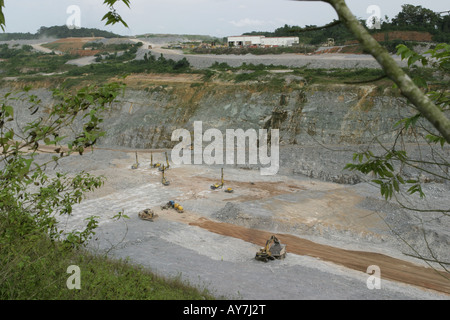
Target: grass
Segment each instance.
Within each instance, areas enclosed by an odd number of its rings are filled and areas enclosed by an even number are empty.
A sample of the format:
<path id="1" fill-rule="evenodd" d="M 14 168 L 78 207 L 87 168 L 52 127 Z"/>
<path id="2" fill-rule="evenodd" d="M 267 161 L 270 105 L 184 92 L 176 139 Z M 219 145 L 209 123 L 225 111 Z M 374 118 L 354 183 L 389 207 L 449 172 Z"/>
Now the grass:
<path id="1" fill-rule="evenodd" d="M 0 58 L 5 60 L 1 62 L 0 67 L 2 76 L 16 76 L 33 75 L 43 73 L 64 72 L 75 68 L 75 66 L 66 65 L 66 62 L 77 57 L 69 55 L 60 56 L 60 55 L 36 53 L 28 49 L 18 48 L 14 49 L 10 49 L 2 45 L 0 53 Z"/>
<path id="2" fill-rule="evenodd" d="M 46 236 L 29 234 L 11 243 L 4 237 L 0 238 L 0 300 L 7 300 L 212 300 L 216 299 L 205 289 L 201 290 L 181 281 L 179 277 L 171 279 L 167 279 L 156 275 L 140 266 L 134 265 L 125 260 L 116 260 L 103 256 L 95 255 L 85 250 L 79 250 L 69 249 L 56 242 L 51 242 Z M 67 272 L 68 267 L 76 264 L 80 269 L 80 289 L 69 289 L 67 283 L 72 274 Z"/>

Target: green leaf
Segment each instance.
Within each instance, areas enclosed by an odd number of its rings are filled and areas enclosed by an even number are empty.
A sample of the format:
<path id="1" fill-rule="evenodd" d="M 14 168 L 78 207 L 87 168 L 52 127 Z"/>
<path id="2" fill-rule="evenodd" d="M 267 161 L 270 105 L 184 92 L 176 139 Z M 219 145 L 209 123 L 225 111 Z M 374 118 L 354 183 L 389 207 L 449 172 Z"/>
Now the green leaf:
<path id="1" fill-rule="evenodd" d="M 415 77 L 414 76 L 413 81 L 416 85 L 417 86 L 421 88 L 427 88 L 428 86 L 428 85 L 425 79 L 424 79 L 420 77 Z"/>
<path id="2" fill-rule="evenodd" d="M 2 109 L 5 114 L 5 117 L 13 117 L 14 113 L 14 108 L 12 106 L 4 105 L 3 104 Z"/>
<path id="3" fill-rule="evenodd" d="M 359 154 L 359 162 L 362 163 L 363 159 L 363 154 Z"/>
<path id="4" fill-rule="evenodd" d="M 398 181 L 394 179 L 393 182 L 393 184 L 395 191 L 399 192 L 399 186 Z"/>
<path id="5" fill-rule="evenodd" d="M 388 168 L 390 171 L 394 171 L 394 169 L 390 163 L 386 162 L 385 164 Z"/>

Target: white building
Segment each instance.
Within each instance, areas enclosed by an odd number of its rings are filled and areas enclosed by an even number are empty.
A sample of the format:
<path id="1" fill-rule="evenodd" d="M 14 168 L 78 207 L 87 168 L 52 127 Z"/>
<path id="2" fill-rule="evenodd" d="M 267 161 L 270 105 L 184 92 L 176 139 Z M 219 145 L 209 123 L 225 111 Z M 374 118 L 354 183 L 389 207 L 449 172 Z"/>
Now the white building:
<path id="1" fill-rule="evenodd" d="M 232 36 L 228 37 L 228 44 L 230 47 L 253 46 L 273 47 L 274 46 L 291 46 L 299 43 L 299 37 L 267 37 L 259 35 L 242 35 L 240 36 Z"/>

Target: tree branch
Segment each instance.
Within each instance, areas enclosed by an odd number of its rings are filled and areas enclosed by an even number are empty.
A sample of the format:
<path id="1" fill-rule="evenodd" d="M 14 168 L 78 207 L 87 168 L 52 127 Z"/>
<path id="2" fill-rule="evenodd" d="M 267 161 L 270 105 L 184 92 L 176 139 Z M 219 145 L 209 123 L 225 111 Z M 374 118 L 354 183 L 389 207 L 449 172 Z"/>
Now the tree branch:
<path id="1" fill-rule="evenodd" d="M 388 77 L 396 83 L 402 93 L 416 108 L 438 131 L 449 144 L 450 142 L 450 121 L 440 109 L 416 86 L 412 80 L 400 67 L 390 55 L 386 49 L 379 44 L 361 24 L 349 9 L 344 0 L 293 0 L 296 1 L 320 1 L 328 3 L 335 9 L 340 19 L 353 34 L 362 45 L 364 49 L 372 55 L 376 59 L 383 69 Z"/>

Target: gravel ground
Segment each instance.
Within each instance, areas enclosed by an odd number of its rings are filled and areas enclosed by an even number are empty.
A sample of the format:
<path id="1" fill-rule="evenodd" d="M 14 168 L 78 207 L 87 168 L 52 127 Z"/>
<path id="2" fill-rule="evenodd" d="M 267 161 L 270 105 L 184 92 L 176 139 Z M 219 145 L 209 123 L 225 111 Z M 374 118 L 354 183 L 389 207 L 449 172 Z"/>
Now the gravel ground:
<path id="1" fill-rule="evenodd" d="M 254 194 L 242 187 L 235 196 L 254 197 L 253 201 L 244 199 L 230 202 L 225 193 L 213 193 L 207 186 L 217 179 L 217 168 L 200 166 L 174 167 L 166 173 L 171 184 L 168 188 L 160 185 L 160 172 L 143 166 L 136 170 L 131 170 L 130 166 L 134 161 L 134 153 L 99 150 L 84 156 L 67 159 L 61 163 L 61 168 L 76 172 L 82 168 L 96 174 L 104 174 L 108 179 L 105 187 L 92 194 L 75 209 L 72 218 L 62 221 L 70 229 L 83 224 L 86 217 L 92 215 L 99 216 L 100 225 L 91 249 L 99 253 L 108 252 L 111 256 L 128 259 L 151 269 L 162 276 L 177 277 L 200 288 L 206 288 L 215 295 L 232 299 L 254 300 L 315 299 L 383 300 L 400 299 L 450 299 L 449 295 L 385 279 L 381 270 L 381 289 L 369 289 L 367 285 L 369 274 L 361 272 L 308 256 L 288 253 L 286 259 L 263 263 L 255 260 L 254 255 L 260 246 L 232 237 L 224 236 L 186 223 L 182 219 L 192 219 L 192 215 L 178 216 L 175 220 L 160 216 L 153 222 L 140 220 L 136 213 L 145 208 L 158 207 L 171 199 L 179 200 L 189 212 L 194 212 L 208 219 L 218 219 L 225 213 L 231 216 L 236 208 L 253 208 L 255 224 L 258 220 L 262 228 L 265 217 L 275 214 L 270 206 L 277 198 L 292 202 L 304 200 L 309 197 L 301 188 L 296 192 L 285 192 L 287 184 L 297 183 L 301 186 L 309 186 L 312 195 L 319 199 L 330 191 L 344 190 L 369 197 L 359 205 L 372 209 L 381 207 L 370 187 L 363 184 L 349 187 L 298 176 L 275 176 L 262 178 L 256 170 L 228 169 L 226 179 L 244 183 L 252 182 L 263 189 Z M 325 233 L 304 233 L 301 237 L 340 248 L 378 252 L 418 263 L 415 259 L 403 255 L 401 247 L 394 245 L 393 238 L 385 235 L 385 241 L 359 236 L 352 227 L 342 232 L 332 228 L 327 229 Z M 114 222 L 111 218 L 120 210 L 131 217 L 125 222 Z M 399 216 L 397 226 L 408 225 L 409 216 Z M 342 221 L 357 221 L 351 215 L 347 215 Z M 371 233 L 380 235 L 385 231 L 375 228 Z M 147 162 L 151 155 L 145 154 L 140 161 Z M 448 194 L 448 190 L 441 189 L 444 194 Z M 259 206 L 255 205 L 260 195 Z M 272 190 L 264 186 L 275 186 Z"/>
<path id="2" fill-rule="evenodd" d="M 427 248 L 422 235 L 426 234 L 439 255 L 448 261 L 449 221 L 445 217 L 428 215 L 425 221 L 418 216 L 404 211 L 393 204 L 381 201 L 376 189 L 367 184 L 341 185 L 308 177 L 296 172 L 281 172 L 276 176 L 262 178 L 257 170 L 227 168 L 227 178 L 244 187 L 236 189 L 235 197 L 240 199 L 232 201 L 223 193 L 212 193 L 208 186 L 219 179 L 217 168 L 198 166 L 179 168 L 167 172 L 171 187 L 161 188 L 159 172 L 148 168 L 130 169 L 135 153 L 109 150 L 98 150 L 80 157 L 76 156 L 62 161 L 59 169 L 74 173 L 82 170 L 104 175 L 109 179 L 104 187 L 88 196 L 86 200 L 76 207 L 72 216 L 60 222 L 69 229 L 83 226 L 87 216 L 98 215 L 100 223 L 96 240 L 90 246 L 93 251 L 121 258 L 128 258 L 133 262 L 143 265 L 164 276 L 176 276 L 201 288 L 205 287 L 216 295 L 234 299 L 255 300 L 288 299 L 360 299 L 364 300 L 403 299 L 450 299 L 449 295 L 385 279 L 381 270 L 381 289 L 369 289 L 367 285 L 368 274 L 308 256 L 289 253 L 286 259 L 265 264 L 254 260 L 254 255 L 260 246 L 232 237 L 224 236 L 184 222 L 160 217 L 154 222 L 140 220 L 136 213 L 145 208 L 157 207 L 173 199 L 181 200 L 187 210 L 209 219 L 293 234 L 312 241 L 345 249 L 378 252 L 422 265 L 425 263 L 404 254 L 410 248 L 381 223 L 386 222 L 420 253 L 425 253 Z M 204 68 L 217 61 L 239 66 L 242 62 L 321 68 L 379 67 L 372 57 L 361 55 L 322 55 L 312 56 L 294 55 L 260 56 L 206 56 L 186 55 L 193 67 Z M 449 185 L 430 183 L 425 186 L 431 194 L 427 201 L 448 206 Z M 152 53 L 158 55 L 163 52 L 167 58 L 180 59 L 184 56 L 172 51 L 165 51 L 156 45 Z M 113 222 L 111 218 L 121 210 L 131 218 L 125 222 Z M 137 52 L 140 59 L 148 51 L 145 46 Z M 144 159 L 149 163 L 149 153 Z M 410 199 L 415 205 L 418 199 Z M 258 188 L 254 192 L 252 183 Z"/>
<path id="3" fill-rule="evenodd" d="M 326 68 L 328 69 L 335 68 L 380 68 L 379 64 L 371 55 L 357 54 L 322 54 L 314 55 L 292 54 L 268 55 L 254 55 L 250 54 L 244 55 L 210 55 L 206 54 L 202 55 L 184 54 L 179 50 L 170 50 L 161 48 L 166 43 L 153 39 L 146 38 L 132 39 L 136 42 L 140 41 L 145 44 L 139 51 L 137 55 L 137 59 L 143 59 L 145 53 L 150 53 L 158 57 L 161 53 L 167 58 L 177 61 L 185 57 L 194 68 L 207 68 L 216 62 L 220 63 L 224 62 L 233 67 L 238 67 L 243 63 L 252 64 L 277 65 L 291 67 Z M 397 55 L 391 56 L 401 65 L 406 65 Z M 153 45 L 152 50 L 148 50 L 148 45 Z"/>

